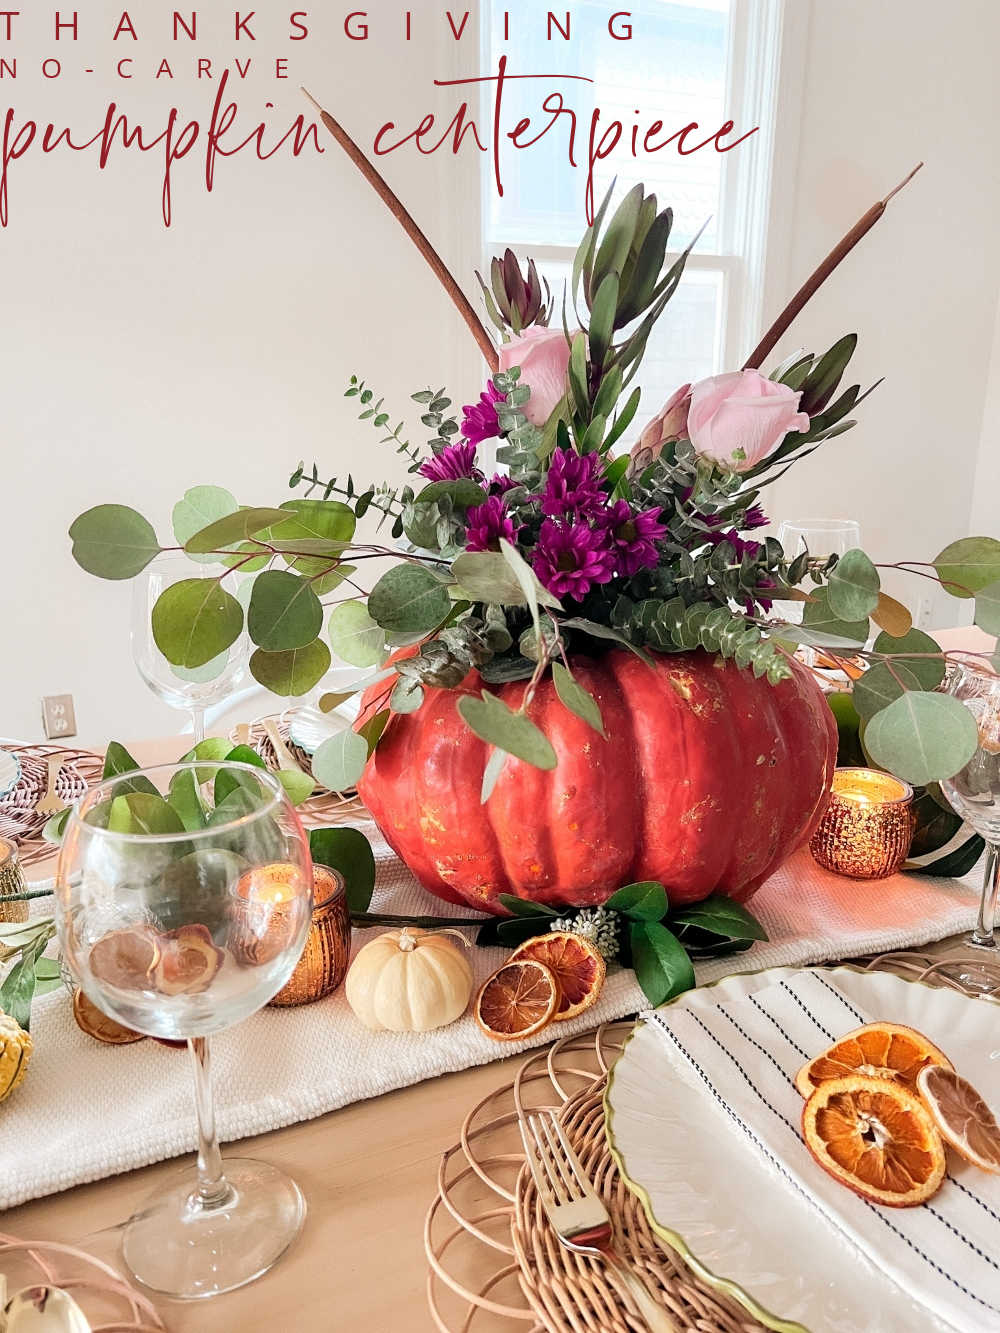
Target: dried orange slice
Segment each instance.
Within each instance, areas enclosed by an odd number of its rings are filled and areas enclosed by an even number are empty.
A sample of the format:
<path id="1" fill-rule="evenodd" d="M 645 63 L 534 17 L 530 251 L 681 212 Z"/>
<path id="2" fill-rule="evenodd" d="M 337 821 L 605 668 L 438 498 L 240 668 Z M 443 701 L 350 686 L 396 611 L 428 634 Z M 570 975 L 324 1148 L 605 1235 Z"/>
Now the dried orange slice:
<path id="1" fill-rule="evenodd" d="M 88 963 L 91 973 L 102 982 L 126 990 L 150 988 L 152 975 L 160 956 L 160 950 L 155 937 L 146 928 L 136 927 L 112 931 L 96 941 L 90 950 Z"/>
<path id="2" fill-rule="evenodd" d="M 918 1074 L 917 1088 L 942 1136 L 963 1158 L 986 1171 L 1000 1174 L 1000 1127 L 993 1113 L 973 1086 L 952 1069 L 930 1065 Z"/>
<path id="3" fill-rule="evenodd" d="M 163 934 L 158 937 L 160 953 L 153 975 L 153 985 L 163 994 L 199 993 L 205 991 L 223 964 L 224 952 L 216 947 L 208 928 L 201 924 L 191 924 Z"/>
<path id="4" fill-rule="evenodd" d="M 484 983 L 477 996 L 474 1011 L 477 1023 L 486 1034 L 500 1041 L 522 1040 L 533 1035 L 550 1023 L 558 1008 L 560 999 L 558 980 L 548 966 L 530 957 L 520 960 L 507 962 Z"/>
<path id="5" fill-rule="evenodd" d="M 946 1056 L 923 1035 L 912 1028 L 892 1023 L 871 1023 L 850 1032 L 798 1071 L 795 1080 L 797 1089 L 803 1097 L 809 1097 L 818 1085 L 825 1081 L 860 1074 L 873 1078 L 895 1080 L 911 1090 L 915 1089 L 918 1073 L 927 1065 L 939 1065 L 951 1070 L 952 1065 Z"/>
<path id="6" fill-rule="evenodd" d="M 552 932 L 528 940 L 512 952 L 510 961 L 532 958 L 546 965 L 556 977 L 559 984 L 561 998 L 553 1021 L 564 1021 L 589 1009 L 597 1000 L 606 976 L 606 962 L 593 943 L 578 934 L 567 932 Z"/>
<path id="7" fill-rule="evenodd" d="M 126 1027 L 104 1013 L 85 994 L 80 988 L 76 988 L 73 997 L 73 1011 L 75 1020 L 79 1028 L 89 1036 L 105 1044 L 129 1044 L 144 1040 L 144 1035 Z"/>
<path id="8" fill-rule="evenodd" d="M 829 1174 L 862 1197 L 888 1206 L 905 1207 L 923 1203 L 937 1191 L 945 1172 L 945 1150 L 933 1118 L 918 1096 L 896 1080 L 854 1075 L 822 1082 L 805 1102 L 802 1121 L 804 1139 L 814 1158 Z"/>

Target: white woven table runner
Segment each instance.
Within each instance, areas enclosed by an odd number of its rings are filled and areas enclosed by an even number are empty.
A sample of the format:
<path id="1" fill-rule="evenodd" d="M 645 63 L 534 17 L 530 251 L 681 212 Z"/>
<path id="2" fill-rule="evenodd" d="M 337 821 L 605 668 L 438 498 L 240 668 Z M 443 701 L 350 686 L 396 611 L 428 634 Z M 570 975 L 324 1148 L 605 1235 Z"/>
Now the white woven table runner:
<path id="1" fill-rule="evenodd" d="M 31 1019 L 35 1051 L 25 1082 L 0 1108 L 0 1208 L 191 1151 L 196 1148 L 191 1073 L 186 1055 L 149 1041 L 122 1047 L 102 1046 L 76 1028 L 67 991 L 58 990 L 36 1001 Z M 447 1027 L 425 1035 L 370 1033 L 354 1018 L 341 991 L 312 1006 L 266 1010 L 212 1040 L 219 1134 L 224 1142 L 262 1133 L 442 1074 L 485 1063 L 644 1009 L 647 1003 L 631 972 L 612 967 L 598 1005 L 576 1020 L 545 1030 L 529 1043 L 497 1043 L 483 1035 L 470 1015 Z M 817 962 L 915 946 L 971 928 L 976 914 L 979 870 L 960 881 L 901 876 L 867 885 L 825 873 L 803 850 L 768 882 L 751 904 L 771 938 L 746 952 L 699 965 L 698 981 L 710 981 L 732 972 Z M 376 850 L 377 880 L 372 910 L 405 914 L 463 915 L 426 894 L 368 824 Z M 478 983 L 505 958 L 502 949 L 469 951 Z M 365 931 L 355 933 L 355 949 L 373 936 Z M 38 908 L 51 911 L 51 900 L 41 899 Z M 455 1105 L 456 1125 L 466 1107 Z"/>

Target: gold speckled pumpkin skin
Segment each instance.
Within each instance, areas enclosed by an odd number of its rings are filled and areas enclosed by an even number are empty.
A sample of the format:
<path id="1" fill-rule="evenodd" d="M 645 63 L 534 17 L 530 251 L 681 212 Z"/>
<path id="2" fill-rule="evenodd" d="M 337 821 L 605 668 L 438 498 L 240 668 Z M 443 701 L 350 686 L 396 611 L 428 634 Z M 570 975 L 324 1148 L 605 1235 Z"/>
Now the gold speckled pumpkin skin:
<path id="1" fill-rule="evenodd" d="M 455 707 L 461 693 L 478 693 L 484 685 L 473 672 L 458 690 L 425 689 L 425 702 L 416 713 L 393 716 L 359 784 L 359 792 L 391 845 L 428 890 L 446 900 L 503 915 L 498 894 L 507 893 L 555 905 L 593 905 L 627 882 L 656 879 L 665 885 L 674 904 L 692 903 L 718 891 L 743 902 L 812 834 L 825 809 L 836 756 L 837 734 L 831 710 L 809 671 L 795 662 L 792 677 L 775 686 L 707 652 L 655 656 L 653 667 L 621 648 L 596 659 L 575 658 L 573 676 L 598 700 L 607 740 L 562 706 L 549 677 L 540 684 L 528 713 L 557 750 L 558 767 L 546 773 L 510 756 L 486 805 L 479 800 L 488 747 L 467 729 Z M 525 683 L 490 687 L 511 709 L 520 706 Z M 359 726 L 386 697 L 383 681 L 365 694 Z"/>

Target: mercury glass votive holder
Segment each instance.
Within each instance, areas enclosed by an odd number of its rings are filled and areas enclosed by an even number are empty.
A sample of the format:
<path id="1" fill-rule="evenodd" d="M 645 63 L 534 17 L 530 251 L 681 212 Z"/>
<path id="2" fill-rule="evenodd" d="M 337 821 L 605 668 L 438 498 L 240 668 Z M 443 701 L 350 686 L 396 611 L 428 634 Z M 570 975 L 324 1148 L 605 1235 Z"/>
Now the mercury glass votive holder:
<path id="1" fill-rule="evenodd" d="M 0 838 L 0 922 L 15 923 L 26 922 L 29 918 L 29 905 L 26 899 L 16 901 L 12 900 L 15 896 L 26 894 L 26 885 L 15 844 L 6 839 Z"/>
<path id="2" fill-rule="evenodd" d="M 834 773 L 829 806 L 810 843 L 811 854 L 821 866 L 841 875 L 858 879 L 880 879 L 892 875 L 902 866 L 910 850 L 915 824 L 912 806 L 913 790 L 908 784 L 884 772 L 862 768 L 837 768 Z"/>
<path id="3" fill-rule="evenodd" d="M 338 872 L 320 865 L 314 865 L 314 905 L 309 933 L 301 956 L 289 980 L 270 1002 L 274 1006 L 292 1006 L 311 1003 L 333 992 L 344 980 L 350 959 L 351 925 L 344 877 Z"/>

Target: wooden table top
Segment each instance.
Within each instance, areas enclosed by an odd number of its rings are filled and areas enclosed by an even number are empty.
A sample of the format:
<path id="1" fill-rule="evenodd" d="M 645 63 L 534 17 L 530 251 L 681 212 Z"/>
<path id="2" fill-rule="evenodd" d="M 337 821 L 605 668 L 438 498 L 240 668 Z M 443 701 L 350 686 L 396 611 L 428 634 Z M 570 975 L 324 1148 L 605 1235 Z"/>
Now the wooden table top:
<path id="1" fill-rule="evenodd" d="M 424 1220 L 435 1193 L 440 1155 L 457 1140 L 463 1116 L 478 1101 L 509 1078 L 517 1057 L 439 1078 L 229 1146 L 223 1155 L 258 1156 L 276 1164 L 299 1182 L 308 1200 L 308 1214 L 303 1235 L 272 1271 L 242 1290 L 205 1301 L 186 1303 L 156 1297 L 155 1302 L 170 1333 L 238 1329 L 242 1333 L 303 1333 L 307 1330 L 363 1330 L 368 1333 L 419 1333 L 436 1328 L 426 1304 L 427 1265 L 423 1247 Z M 27 1239 L 45 1239 L 74 1244 L 111 1263 L 121 1265 L 117 1229 L 154 1190 L 194 1158 L 173 1160 L 27 1203 L 3 1215 L 2 1231 Z M 141 763 L 172 762 L 182 744 L 175 738 L 129 746 Z M 510 1321 L 477 1315 L 476 1333 L 500 1333 L 513 1327 Z M 30 869 L 29 878 L 44 878 L 54 871 L 50 861 Z M 496 1199 L 483 1188 L 484 1207 L 495 1207 Z"/>

